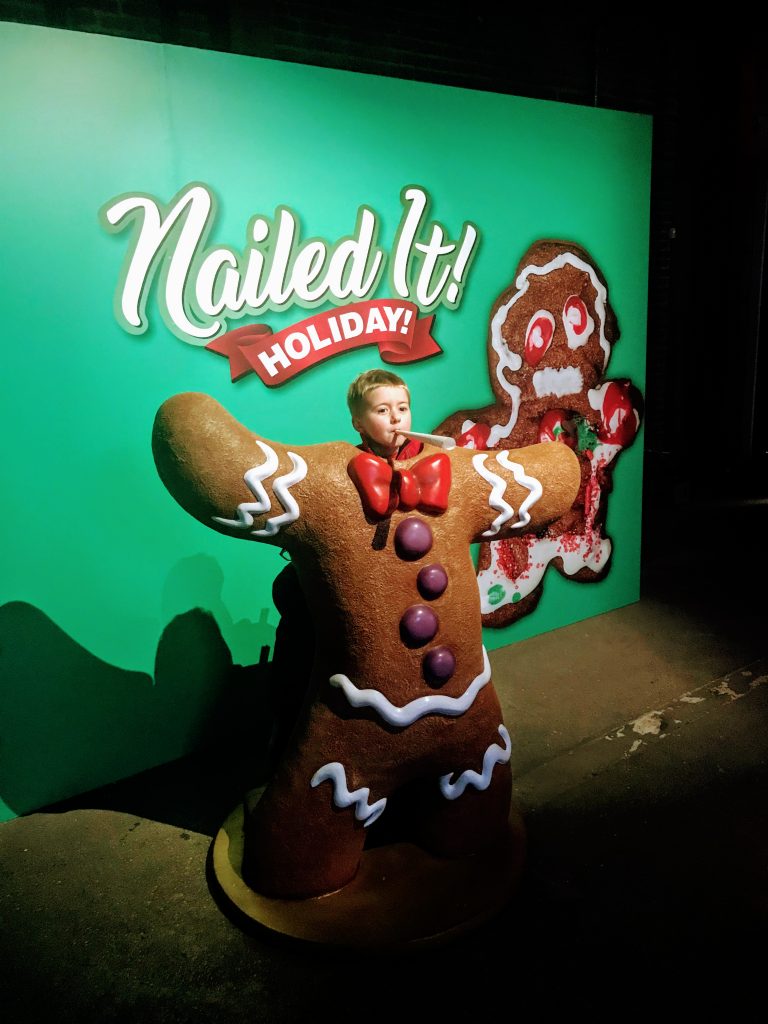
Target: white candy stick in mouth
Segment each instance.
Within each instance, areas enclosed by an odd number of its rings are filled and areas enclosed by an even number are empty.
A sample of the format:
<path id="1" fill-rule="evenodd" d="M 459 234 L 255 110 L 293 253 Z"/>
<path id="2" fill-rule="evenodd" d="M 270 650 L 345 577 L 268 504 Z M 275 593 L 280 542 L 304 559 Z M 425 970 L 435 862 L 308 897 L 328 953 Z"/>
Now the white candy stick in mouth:
<path id="1" fill-rule="evenodd" d="M 398 430 L 397 432 L 407 437 L 435 445 L 446 450 L 451 450 L 456 447 L 456 443 L 454 439 L 450 437 L 412 431 Z"/>

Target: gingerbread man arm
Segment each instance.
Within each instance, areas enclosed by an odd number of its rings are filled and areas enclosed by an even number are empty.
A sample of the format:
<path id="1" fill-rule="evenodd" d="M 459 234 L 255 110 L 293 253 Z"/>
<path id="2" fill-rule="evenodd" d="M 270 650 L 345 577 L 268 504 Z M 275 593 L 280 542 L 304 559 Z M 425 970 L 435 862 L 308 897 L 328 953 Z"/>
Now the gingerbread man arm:
<path id="1" fill-rule="evenodd" d="M 153 452 L 160 477 L 175 500 L 188 512 L 205 525 L 231 536 L 271 543 L 290 549 L 306 532 L 306 503 L 311 487 L 306 481 L 312 474 L 312 447 L 289 446 L 259 437 L 240 423 L 212 398 L 204 394 L 186 393 L 175 396 L 164 403 L 157 413 L 153 434 Z"/>
<path id="2" fill-rule="evenodd" d="M 451 451 L 455 489 L 463 495 L 462 509 L 472 542 L 504 539 L 539 529 L 561 516 L 570 508 L 578 493 L 581 475 L 578 459 L 570 449 L 560 444 L 542 443 L 510 451 L 506 450 L 473 452 L 463 449 Z"/>

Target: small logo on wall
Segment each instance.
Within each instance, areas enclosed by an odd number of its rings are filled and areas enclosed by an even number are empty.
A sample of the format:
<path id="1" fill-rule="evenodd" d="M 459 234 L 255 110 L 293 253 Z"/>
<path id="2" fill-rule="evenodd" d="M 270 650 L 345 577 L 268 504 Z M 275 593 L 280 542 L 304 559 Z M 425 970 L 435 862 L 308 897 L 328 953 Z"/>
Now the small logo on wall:
<path id="1" fill-rule="evenodd" d="M 359 207 L 353 232 L 333 243 L 319 237 L 301 241 L 298 214 L 286 205 L 278 207 L 272 219 L 258 213 L 248 221 L 244 250 L 207 244 L 216 218 L 216 201 L 209 186 L 192 182 L 166 204 L 147 194 L 131 193 L 110 199 L 99 212 L 100 222 L 111 233 L 134 228 L 115 294 L 115 316 L 128 333 L 143 334 L 149 326 L 147 307 L 153 284 L 158 311 L 168 328 L 182 340 L 228 358 L 233 382 L 254 371 L 267 386 L 277 386 L 333 356 L 366 345 L 377 345 L 382 361 L 401 364 L 429 358 L 443 351 L 433 337 L 434 310 L 458 308 L 480 237 L 476 225 L 465 221 L 458 239 L 453 240 L 443 225 L 429 219 L 430 197 L 420 185 L 401 189 L 401 218 L 390 253 L 379 247 L 380 217 L 370 206 Z M 295 307 L 311 308 L 330 303 L 334 305 L 277 332 L 261 321 L 225 331 L 229 321 Z M 390 297 L 374 299 L 386 272 Z"/>

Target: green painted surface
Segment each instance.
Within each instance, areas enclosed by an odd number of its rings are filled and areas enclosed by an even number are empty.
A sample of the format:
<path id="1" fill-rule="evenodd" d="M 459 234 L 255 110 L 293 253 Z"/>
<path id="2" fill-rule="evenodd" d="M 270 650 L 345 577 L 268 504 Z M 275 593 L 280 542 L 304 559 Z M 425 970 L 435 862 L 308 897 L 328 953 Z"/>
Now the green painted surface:
<path id="1" fill-rule="evenodd" d="M 276 550 L 238 543 L 201 527 L 170 500 L 155 473 L 149 442 L 154 412 L 168 395 L 189 390 L 207 391 L 259 434 L 298 444 L 353 437 L 343 397 L 351 377 L 380 361 L 374 347 L 344 354 L 274 390 L 252 376 L 232 385 L 225 360 L 170 335 L 150 293 L 146 334 L 132 337 L 115 322 L 113 298 L 128 244 L 128 232 L 109 234 L 98 224 L 98 209 L 121 193 L 144 192 L 165 203 L 191 181 L 207 183 L 220 209 L 209 242 L 242 249 L 249 218 L 284 204 L 299 212 L 303 239 L 319 236 L 332 242 L 353 230 L 359 206 L 373 207 L 381 220 L 380 246 L 389 253 L 401 216 L 400 189 L 419 183 L 432 197 L 431 215 L 456 239 L 465 221 L 476 223 L 482 236 L 458 310 L 437 306 L 434 333 L 445 354 L 403 369 L 413 395 L 414 429 L 429 430 L 455 409 L 479 407 L 492 399 L 485 356 L 488 311 L 531 241 L 545 236 L 572 239 L 588 248 L 606 276 L 622 333 L 607 371 L 644 387 L 644 368 L 651 121 L 646 117 L 167 46 L 0 23 L 0 61 L 6 81 L 24 84 L 0 93 L 3 281 L 3 532 L 0 631 L 18 639 L 4 649 L 0 791 L 10 814 L 179 755 L 199 742 L 214 673 L 230 663 L 252 665 L 273 641 L 277 618 L 269 597 L 272 578 L 283 565 Z M 491 649 L 634 600 L 638 597 L 642 441 L 618 460 L 607 524 L 616 552 L 610 576 L 596 587 L 578 586 L 550 573 L 537 611 L 510 629 L 485 632 Z M 212 638 L 196 661 L 211 666 L 186 693 L 180 682 L 176 702 L 159 701 L 157 661 L 172 623 L 189 623 L 199 608 Z M 9 736 L 21 751 L 32 720 L 44 745 L 59 726 L 70 736 L 49 764 L 43 749 L 35 766 L 8 754 Z M 190 647 L 185 639 L 165 661 L 164 678 L 180 674 Z M 277 330 L 304 318 L 295 307 L 262 318 Z M 52 636 L 62 649 L 54 664 L 44 652 Z M 376 295 L 391 295 L 385 273 Z"/>

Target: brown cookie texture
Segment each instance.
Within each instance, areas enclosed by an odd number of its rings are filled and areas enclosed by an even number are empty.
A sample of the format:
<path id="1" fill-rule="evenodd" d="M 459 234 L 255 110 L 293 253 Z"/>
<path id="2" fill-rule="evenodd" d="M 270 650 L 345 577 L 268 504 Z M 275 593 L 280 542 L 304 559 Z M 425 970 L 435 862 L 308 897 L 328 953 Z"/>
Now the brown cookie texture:
<path id="1" fill-rule="evenodd" d="M 479 410 L 461 410 L 448 416 L 433 432 L 453 437 L 459 446 L 477 450 L 508 450 L 553 441 L 571 448 L 580 460 L 581 484 L 572 506 L 537 537 L 526 537 L 528 566 L 520 571 L 521 547 L 513 560 L 504 541 L 489 540 L 484 546 L 477 572 L 484 626 L 503 627 L 530 613 L 539 601 L 531 596 L 541 590 L 548 565 L 575 582 L 598 581 L 610 570 L 611 543 L 604 530 L 615 459 L 633 441 L 640 424 L 643 403 L 639 392 L 629 380 L 607 380 L 605 374 L 613 345 L 619 338 L 618 322 L 609 301 L 607 280 L 586 248 L 572 242 L 544 238 L 531 245 L 518 264 L 511 284 L 504 290 L 491 307 L 487 345 L 489 380 L 496 402 Z"/>
<path id="2" fill-rule="evenodd" d="M 506 826 L 510 795 L 509 743 L 482 642 L 479 595 L 469 545 L 490 535 L 518 540 L 529 531 L 542 531 L 570 508 L 582 482 L 578 459 L 565 445 L 537 444 L 512 452 L 519 470 L 510 468 L 504 453 L 477 453 L 459 447 L 448 453 L 426 446 L 421 455 L 392 466 L 379 459 L 360 467 L 361 451 L 343 442 L 294 447 L 253 434 L 207 395 L 181 395 L 164 404 L 157 416 L 153 446 L 160 477 L 179 504 L 205 525 L 235 538 L 277 544 L 290 552 L 311 622 L 316 651 L 307 682 L 308 696 L 274 778 L 246 821 L 243 875 L 250 886 L 264 895 L 301 899 L 338 889 L 355 875 L 367 832 L 395 795 L 425 787 L 429 794 L 411 815 L 431 852 L 448 857 L 469 854 L 493 841 Z M 374 514 L 375 491 L 388 472 L 392 480 L 387 514 Z M 418 496 L 402 490 L 403 480 L 424 479 Z M 421 478 L 417 463 L 440 464 Z"/>
<path id="3" fill-rule="evenodd" d="M 549 394 L 539 394 L 547 389 L 546 383 L 538 383 L 546 372 L 553 377 L 553 386 L 557 387 L 557 373 L 573 367 L 579 371 L 582 383 L 580 390 L 569 393 L 570 408 L 588 418 L 594 417 L 586 398 L 586 391 L 598 382 L 608 358 L 605 349 L 601 344 L 601 330 L 591 330 L 585 344 L 575 348 L 569 346 L 564 315 L 560 316 L 569 300 L 579 300 L 592 320 L 603 322 L 602 336 L 609 346 L 619 338 L 616 320 L 609 305 L 602 303 L 606 314 L 600 315 L 596 307 L 600 301 L 600 286 L 607 291 L 604 280 L 592 265 L 587 253 L 580 247 L 565 243 L 541 242 L 533 245 L 520 262 L 515 275 L 516 281 L 532 267 L 541 268 L 561 262 L 566 252 L 593 270 L 592 274 L 568 262 L 547 274 L 527 273 L 524 290 L 513 287 L 501 295 L 492 309 L 491 321 L 509 307 L 500 324 L 500 337 L 509 352 L 521 357 L 522 364 L 513 381 L 510 369 L 504 368 L 505 378 L 522 390 L 521 400 L 529 430 L 533 429 L 542 414 L 552 407 Z M 526 360 L 526 343 L 530 341 L 529 326 L 541 311 L 553 314 L 553 333 L 547 350 L 537 364 Z M 489 332 L 489 365 L 498 364 L 498 349 L 493 346 L 493 332 Z M 495 396 L 509 398 L 498 378 L 493 376 Z M 522 422 L 520 439 L 533 444 L 532 438 L 524 437 Z"/>

